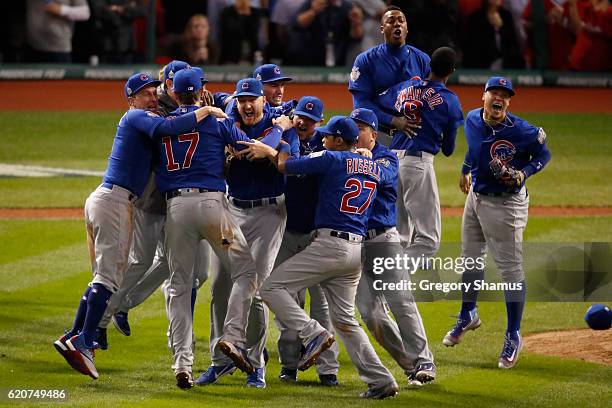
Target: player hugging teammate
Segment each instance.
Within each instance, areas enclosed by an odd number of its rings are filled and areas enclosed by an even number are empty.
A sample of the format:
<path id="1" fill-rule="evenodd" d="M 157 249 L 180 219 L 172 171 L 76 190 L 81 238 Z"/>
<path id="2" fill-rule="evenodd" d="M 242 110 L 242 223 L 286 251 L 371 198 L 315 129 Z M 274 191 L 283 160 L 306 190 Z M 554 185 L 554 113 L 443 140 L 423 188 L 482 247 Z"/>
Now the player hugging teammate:
<path id="1" fill-rule="evenodd" d="M 373 336 L 403 369 L 409 385 L 419 386 L 435 380 L 437 371 L 417 305 L 410 291 L 375 290 L 371 258 L 402 254 L 421 259 L 436 256 L 441 240 L 440 204 L 433 162 L 437 153 L 453 154 L 458 127 L 464 123 L 459 100 L 445 85 L 455 68 L 456 52 L 444 46 L 429 56 L 404 42 L 408 29 L 402 10 L 391 6 L 380 19 L 384 43 L 357 56 L 348 84 L 356 109 L 348 116 L 334 116 L 323 127 L 323 102 L 315 96 L 304 96 L 298 101 L 282 101 L 286 82 L 290 81 L 275 64 L 267 64 L 237 83 L 233 95 L 207 92 L 204 71 L 177 60 L 162 69 L 163 85 L 142 72 L 130 77 L 124 88 L 130 110 L 121 118 L 102 184 L 87 199 L 85 210 L 93 277 L 78 306 L 72 329 L 55 341 L 54 346 L 75 370 L 98 379 L 93 350 L 108 347 L 104 328 L 111 319 L 124 335 L 131 334 L 126 311 L 142 302 L 163 280 L 169 321 L 168 340 L 177 385 L 181 388 L 212 384 L 239 369 L 247 374 L 247 387 L 266 388 L 268 308 L 274 312 L 281 335 L 278 341 L 282 381 L 298 382 L 298 372 L 315 365 L 322 385 L 338 386 L 338 336 L 367 388 L 360 397 L 380 400 L 398 394 L 399 386 L 391 372 L 383 365 L 356 317 L 355 306 Z M 528 196 L 524 181 L 543 168 L 550 159 L 545 132 L 507 111 L 515 92 L 509 79 L 494 76 L 486 83 L 482 108 L 469 112 L 465 127 L 468 148 L 459 186 L 467 195 L 462 225 L 462 256 L 478 258 L 489 248 L 505 282 L 520 283 L 521 290 L 506 293 L 508 322 L 498 366 L 511 369 L 517 362 L 522 345 L 520 325 L 525 299 L 522 239 L 527 220 Z M 194 305 L 197 291 L 211 270 L 212 274 L 210 337 L 211 366 L 194 382 L 192 368 L 195 356 Z M 446 346 L 456 346 L 467 331 L 477 329 L 481 323 L 476 307 L 476 292 L 468 289 L 463 295 L 458 321 L 442 340 Z M 397 269 L 375 277 L 387 281 L 410 281 L 409 271 Z M 462 282 L 482 280 L 484 268 L 464 272 Z M 302 310 L 310 293 L 310 315 Z M 156 210 L 145 204 L 156 197 Z"/>

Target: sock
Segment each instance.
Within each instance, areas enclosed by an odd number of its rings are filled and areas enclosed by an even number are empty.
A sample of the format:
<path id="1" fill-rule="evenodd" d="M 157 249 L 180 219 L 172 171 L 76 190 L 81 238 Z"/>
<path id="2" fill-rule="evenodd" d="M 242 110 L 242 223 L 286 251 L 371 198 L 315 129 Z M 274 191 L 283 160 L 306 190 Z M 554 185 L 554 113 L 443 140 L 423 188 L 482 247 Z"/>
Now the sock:
<path id="1" fill-rule="evenodd" d="M 86 347 L 91 347 L 97 336 L 96 331 L 99 323 L 106 309 L 109 300 L 112 294 L 113 293 L 99 283 L 94 283 L 89 294 L 87 301 L 87 311 L 82 333 Z"/>
<path id="2" fill-rule="evenodd" d="M 460 318 L 465 319 L 469 319 L 470 317 L 469 312 L 475 308 L 478 295 L 478 291 L 474 289 L 474 282 L 477 280 L 483 280 L 485 274 L 483 269 L 470 269 L 465 271 L 462 275 L 462 283 L 470 283 L 470 290 L 462 292 L 462 304 L 460 314 Z"/>
<path id="3" fill-rule="evenodd" d="M 68 332 L 68 338 L 78 334 L 82 330 L 86 315 L 87 311 L 87 300 L 92 287 L 88 286 L 83 295 L 79 303 L 76 313 L 75 318 L 72 329 Z"/>
<path id="4" fill-rule="evenodd" d="M 191 308 L 192 320 L 193 320 L 195 305 L 197 297 L 197 288 L 192 288 L 191 295 Z"/>
<path id="5" fill-rule="evenodd" d="M 520 331 L 520 326 L 525 303 L 526 291 L 526 285 L 524 280 L 519 282 L 522 286 L 522 290 L 512 290 L 504 291 L 506 302 L 507 317 L 508 323 L 507 328 L 507 332 L 512 333 Z"/>

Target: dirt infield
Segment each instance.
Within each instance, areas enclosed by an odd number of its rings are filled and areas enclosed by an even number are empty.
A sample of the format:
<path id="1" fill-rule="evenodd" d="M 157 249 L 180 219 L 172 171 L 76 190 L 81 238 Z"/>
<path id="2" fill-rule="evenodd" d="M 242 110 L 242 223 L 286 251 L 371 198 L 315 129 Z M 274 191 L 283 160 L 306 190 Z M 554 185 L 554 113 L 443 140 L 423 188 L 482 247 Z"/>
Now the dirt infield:
<path id="1" fill-rule="evenodd" d="M 102 81 L 67 80 L 63 81 L 0 81 L 0 110 L 27 111 L 81 111 L 124 110 L 126 106 L 123 90 L 124 81 Z M 523 87 L 517 89 L 517 95 L 512 101 L 511 110 L 517 112 L 596 113 L 612 113 L 612 89 L 588 88 L 557 88 Z M 348 110 L 352 108 L 352 100 L 346 84 L 289 84 L 286 89 L 285 98 L 298 98 L 304 95 L 315 95 L 321 98 L 327 110 Z M 453 86 L 449 88 L 458 94 L 464 110 L 469 110 L 481 106 L 482 86 Z M 207 88 L 212 91 L 233 92 L 233 85 L 226 83 L 208 83 Z"/>
<path id="2" fill-rule="evenodd" d="M 575 358 L 591 362 L 609 365 L 612 365 L 612 330 L 598 331 L 588 329 L 559 331 L 541 333 L 524 336 L 524 350 L 530 352 L 552 356 L 568 358 Z"/>
<path id="3" fill-rule="evenodd" d="M 16 219 L 49 218 L 54 219 L 61 218 L 83 218 L 83 208 L 0 208 L 0 219 Z M 552 217 L 598 216 L 612 216 L 612 207 L 533 207 L 529 209 L 529 216 Z M 463 212 L 463 207 L 442 207 L 442 216 L 461 216 Z"/>

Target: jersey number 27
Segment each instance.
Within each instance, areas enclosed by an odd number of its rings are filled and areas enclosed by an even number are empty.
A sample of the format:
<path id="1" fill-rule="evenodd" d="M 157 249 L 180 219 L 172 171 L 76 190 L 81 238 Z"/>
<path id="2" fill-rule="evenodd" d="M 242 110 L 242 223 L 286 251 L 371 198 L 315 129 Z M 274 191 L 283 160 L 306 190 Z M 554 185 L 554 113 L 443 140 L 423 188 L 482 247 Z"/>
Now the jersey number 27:
<path id="1" fill-rule="evenodd" d="M 341 206 L 340 210 L 343 212 L 361 215 L 366 211 L 370 204 L 373 196 L 376 191 L 377 185 L 375 182 L 369 181 L 365 181 L 361 182 L 359 179 L 351 178 L 346 181 L 345 188 L 352 190 L 343 195 L 341 202 Z M 368 196 L 365 202 L 358 207 L 349 203 L 361 194 L 362 190 L 368 190 Z"/>
<path id="2" fill-rule="evenodd" d="M 162 137 L 162 143 L 164 144 L 166 156 L 166 164 L 167 171 L 174 171 L 182 169 L 180 168 L 186 169 L 190 167 L 193 155 L 197 147 L 199 140 L 199 133 L 197 132 L 178 135 L 178 142 L 188 142 L 190 143 L 187 149 L 182 167 L 175 160 L 172 147 L 172 141 L 170 137 Z"/>

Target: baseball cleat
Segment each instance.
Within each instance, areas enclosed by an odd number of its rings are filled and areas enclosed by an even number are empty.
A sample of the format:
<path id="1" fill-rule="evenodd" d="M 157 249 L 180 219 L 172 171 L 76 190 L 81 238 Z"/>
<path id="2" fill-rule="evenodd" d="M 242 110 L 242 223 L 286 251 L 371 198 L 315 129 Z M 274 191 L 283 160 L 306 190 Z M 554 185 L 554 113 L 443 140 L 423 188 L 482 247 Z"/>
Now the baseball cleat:
<path id="1" fill-rule="evenodd" d="M 475 330 L 481 326 L 481 321 L 478 315 L 476 307 L 469 312 L 469 318 L 464 319 L 459 315 L 456 323 L 453 327 L 445 336 L 443 340 L 443 344 L 448 347 L 449 346 L 451 347 L 455 345 L 460 343 L 461 339 L 465 333 L 470 330 Z"/>
<path id="2" fill-rule="evenodd" d="M 298 374 L 297 369 L 291 369 L 283 367 L 279 375 L 279 379 L 284 382 L 297 382 L 297 376 Z"/>
<path id="3" fill-rule="evenodd" d="M 128 312 L 116 312 L 112 317 L 112 321 L 115 327 L 119 332 L 125 336 L 131 336 L 131 331 L 128 319 Z"/>
<path id="4" fill-rule="evenodd" d="M 431 363 L 425 363 L 423 364 L 419 364 L 414 371 L 415 375 L 415 379 L 421 383 L 421 384 L 425 384 L 434 381 L 436 377 L 436 368 L 435 364 Z"/>
<path id="5" fill-rule="evenodd" d="M 176 374 L 176 376 L 177 386 L 182 389 L 188 389 L 194 387 L 194 383 L 191 372 L 185 371 L 181 371 Z"/>
<path id="6" fill-rule="evenodd" d="M 94 379 L 98 379 L 99 377 L 98 373 L 94 364 L 94 352 L 93 350 L 95 346 L 90 348 L 86 347 L 83 336 L 79 335 L 76 335 L 65 341 L 65 344 L 67 348 L 66 359 L 73 369 L 85 375 L 88 375 Z"/>
<path id="7" fill-rule="evenodd" d="M 512 333 L 506 332 L 503 348 L 499 358 L 498 367 L 502 369 L 509 369 L 513 368 L 516 364 L 518 360 L 521 349 L 523 344 L 522 339 L 519 332 L 517 331 Z"/>
<path id="8" fill-rule="evenodd" d="M 201 386 L 215 383 L 222 377 L 226 375 L 232 375 L 236 371 L 236 367 L 233 362 L 227 365 L 219 366 L 211 366 L 203 373 L 200 376 L 195 382 L 195 384 Z"/>
<path id="9" fill-rule="evenodd" d="M 339 384 L 337 377 L 335 374 L 320 374 L 319 377 L 321 384 L 321 385 L 326 386 L 338 386 Z"/>
<path id="10" fill-rule="evenodd" d="M 69 334 L 67 331 L 66 333 L 56 340 L 53 344 L 55 348 L 66 360 L 70 365 L 71 361 L 68 357 L 68 347 L 65 342 L 69 339 Z"/>
<path id="11" fill-rule="evenodd" d="M 245 350 L 241 348 L 236 346 L 228 341 L 222 340 L 218 344 L 222 352 L 226 355 L 233 361 L 237 368 L 244 372 L 248 374 L 252 374 L 256 370 L 249 361 Z"/>
<path id="12" fill-rule="evenodd" d="M 246 383 L 247 387 L 258 388 L 266 388 L 265 375 L 265 366 L 260 368 L 255 368 L 255 371 L 247 376 L 247 381 Z"/>
<path id="13" fill-rule="evenodd" d="M 304 371 L 314 364 L 322 352 L 331 347 L 331 346 L 335 341 L 333 337 L 326 331 L 324 331 L 318 335 L 306 345 L 305 350 L 300 359 L 298 367 L 299 371 Z"/>
<path id="14" fill-rule="evenodd" d="M 372 399 L 376 399 L 380 400 L 396 396 L 398 393 L 398 387 L 394 380 L 393 382 L 387 384 L 380 387 L 367 389 L 369 390 L 360 394 L 360 398 Z"/>
<path id="15" fill-rule="evenodd" d="M 100 349 L 102 350 L 106 350 L 108 349 L 107 330 L 106 328 L 99 327 L 98 326 L 97 331 L 96 343 L 98 343 Z"/>

